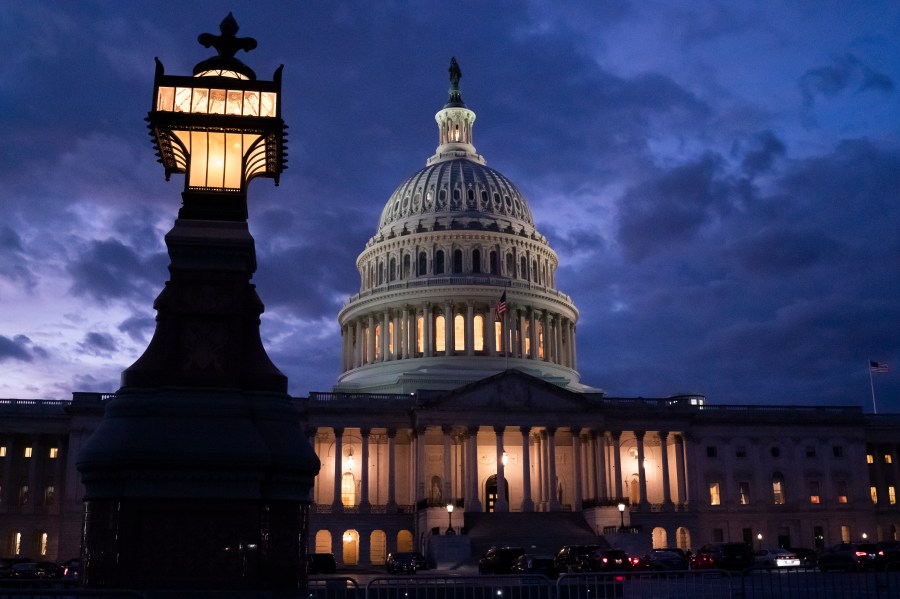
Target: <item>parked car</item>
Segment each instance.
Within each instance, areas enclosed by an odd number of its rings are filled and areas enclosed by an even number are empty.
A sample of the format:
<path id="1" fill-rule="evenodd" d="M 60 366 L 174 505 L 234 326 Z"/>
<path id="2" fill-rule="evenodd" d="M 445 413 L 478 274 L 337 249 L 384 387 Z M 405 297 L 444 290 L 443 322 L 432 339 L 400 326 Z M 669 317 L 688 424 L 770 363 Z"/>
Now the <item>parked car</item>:
<path id="1" fill-rule="evenodd" d="M 587 556 L 580 571 L 587 572 L 627 572 L 633 569 L 634 558 L 630 558 L 625 551 L 614 549 L 596 549 Z"/>
<path id="2" fill-rule="evenodd" d="M 525 553 L 524 549 L 520 547 L 506 546 L 492 546 L 479 560 L 478 568 L 479 574 L 510 574 L 512 565 L 518 557 Z"/>
<path id="3" fill-rule="evenodd" d="M 511 572 L 519 574 L 539 574 L 555 580 L 558 576 L 554 563 L 554 556 L 529 554 L 526 553 L 519 556 L 511 567 Z"/>
<path id="4" fill-rule="evenodd" d="M 894 541 L 886 541 L 877 543 L 877 552 L 875 560 L 875 567 L 879 570 L 889 569 L 893 571 L 900 570 L 900 542 Z"/>
<path id="5" fill-rule="evenodd" d="M 770 569 L 792 567 L 800 567 L 801 561 L 796 554 L 788 550 L 780 548 L 774 549 L 763 549 L 759 550 L 754 553 L 754 567 L 765 569 Z"/>
<path id="6" fill-rule="evenodd" d="M 637 564 L 633 564 L 636 569 L 656 571 L 676 571 L 688 569 L 688 559 L 684 552 L 680 550 L 670 549 L 651 549 Z"/>
<path id="7" fill-rule="evenodd" d="M 415 553 L 409 552 L 388 553 L 386 563 L 386 567 L 389 574 L 415 574 L 418 569 L 418 565 L 419 561 Z"/>
<path id="8" fill-rule="evenodd" d="M 557 573 L 570 573 L 583 571 L 584 562 L 592 552 L 601 548 L 599 545 L 566 545 L 561 548 L 554 558 L 554 565 Z"/>
<path id="9" fill-rule="evenodd" d="M 753 566 L 754 562 L 754 555 L 752 549 L 748 543 L 738 542 L 720 542 L 702 546 L 690 559 L 690 569 L 718 569 L 732 571 L 742 571 Z"/>
<path id="10" fill-rule="evenodd" d="M 796 555 L 800 561 L 801 567 L 808 568 L 812 568 L 816 566 L 817 562 L 818 554 L 815 550 L 808 548 L 788 548 L 788 550 Z"/>
<path id="11" fill-rule="evenodd" d="M 27 561 L 13 564 L 9 569 L 6 578 L 22 580 L 45 580 L 60 579 L 63 577 L 64 569 L 61 565 L 51 562 L 44 561 L 40 562 Z"/>
<path id="12" fill-rule="evenodd" d="M 876 568 L 876 558 L 878 550 L 877 544 L 866 544 L 840 543 L 829 548 L 819 555 L 817 562 L 819 569 L 823 571 L 838 570 L 854 571 L 863 570 L 870 570 Z"/>
<path id="13" fill-rule="evenodd" d="M 313 553 L 308 555 L 308 566 L 307 568 L 308 574 L 334 574 L 336 571 L 336 561 L 333 553 Z"/>

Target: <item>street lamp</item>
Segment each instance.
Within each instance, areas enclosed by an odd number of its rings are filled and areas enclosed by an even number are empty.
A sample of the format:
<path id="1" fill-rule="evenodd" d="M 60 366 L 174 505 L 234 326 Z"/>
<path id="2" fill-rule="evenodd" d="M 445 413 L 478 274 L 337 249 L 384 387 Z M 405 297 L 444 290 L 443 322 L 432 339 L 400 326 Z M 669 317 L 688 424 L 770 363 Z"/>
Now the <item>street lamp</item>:
<path id="1" fill-rule="evenodd" d="M 760 531 L 760 533 L 757 533 L 756 537 L 758 542 L 758 549 L 762 549 L 762 545 L 763 535 Z"/>
<path id="2" fill-rule="evenodd" d="M 620 502 L 617 506 L 618 509 L 620 514 L 620 530 L 624 530 L 625 529 L 624 520 L 624 513 L 626 506 L 624 503 Z"/>
<path id="3" fill-rule="evenodd" d="M 455 533 L 454 532 L 452 526 L 452 514 L 455 506 L 451 503 L 446 504 L 446 509 L 448 513 L 448 528 L 446 532 L 447 535 L 451 535 Z"/>

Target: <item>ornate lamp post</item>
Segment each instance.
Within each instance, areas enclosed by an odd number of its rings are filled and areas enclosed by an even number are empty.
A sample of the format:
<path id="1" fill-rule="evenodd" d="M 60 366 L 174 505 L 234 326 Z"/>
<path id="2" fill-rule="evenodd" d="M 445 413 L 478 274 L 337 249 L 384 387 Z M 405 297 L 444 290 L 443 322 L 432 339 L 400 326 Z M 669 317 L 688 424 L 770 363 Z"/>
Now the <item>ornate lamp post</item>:
<path id="1" fill-rule="evenodd" d="M 620 531 L 625 529 L 624 518 L 624 514 L 626 507 L 625 503 L 620 502 L 617 506 L 618 510 L 620 514 Z"/>
<path id="2" fill-rule="evenodd" d="M 447 535 L 451 535 L 455 533 L 454 532 L 452 526 L 452 514 L 454 510 L 454 506 L 451 502 L 446 505 L 446 509 L 448 513 L 448 528 L 446 532 Z"/>
<path id="3" fill-rule="evenodd" d="M 173 229 L 165 236 L 170 258 L 170 279 L 154 304 L 158 313 L 156 331 L 145 353 L 122 373 L 122 387 L 107 405 L 103 421 L 79 454 L 77 465 L 86 488 L 82 584 L 92 588 L 244 590 L 304 588 L 310 493 L 319 465 L 287 390 L 287 379 L 270 360 L 260 339 L 259 319 L 264 307 L 250 281 L 256 268 L 255 246 L 247 226 L 247 184 L 256 176 L 277 179 L 284 168 L 284 124 L 281 118 L 281 66 L 271 81 L 262 81 L 233 54 L 257 47 L 254 39 L 236 37 L 238 26 L 230 14 L 220 25 L 221 35 L 201 34 L 200 44 L 217 47 L 218 55 L 196 65 L 193 77 L 167 75 L 157 59 L 149 127 L 167 178 L 173 173 L 185 173 L 183 203 Z"/>

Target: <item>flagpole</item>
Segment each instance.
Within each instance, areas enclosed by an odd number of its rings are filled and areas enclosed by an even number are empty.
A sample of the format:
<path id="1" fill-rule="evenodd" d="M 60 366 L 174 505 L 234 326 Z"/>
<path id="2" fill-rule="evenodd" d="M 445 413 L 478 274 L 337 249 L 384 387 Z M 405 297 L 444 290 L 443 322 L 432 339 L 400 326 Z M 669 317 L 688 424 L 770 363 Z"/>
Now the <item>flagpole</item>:
<path id="1" fill-rule="evenodd" d="M 868 370 L 870 381 L 870 386 L 872 399 L 873 409 L 873 414 L 877 414 L 877 409 L 872 372 L 872 360 L 867 361 Z"/>
<path id="2" fill-rule="evenodd" d="M 507 310 L 504 314 L 504 324 L 506 327 L 506 333 L 505 337 L 506 345 L 506 365 L 505 370 L 509 370 L 509 356 L 511 348 L 511 344 L 510 340 L 511 336 L 511 332 L 509 324 L 509 317 L 506 315 L 510 312 Z"/>

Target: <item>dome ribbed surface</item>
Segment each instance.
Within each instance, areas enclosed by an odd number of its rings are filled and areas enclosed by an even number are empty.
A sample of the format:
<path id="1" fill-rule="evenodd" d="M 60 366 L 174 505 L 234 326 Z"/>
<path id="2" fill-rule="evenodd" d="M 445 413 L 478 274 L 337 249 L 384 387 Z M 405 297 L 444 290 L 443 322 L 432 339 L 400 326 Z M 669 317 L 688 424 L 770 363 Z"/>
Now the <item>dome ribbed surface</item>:
<path id="1" fill-rule="evenodd" d="M 468 159 L 453 159 L 427 166 L 411 176 L 394 191 L 382 212 L 379 224 L 379 230 L 406 223 L 412 229 L 422 217 L 500 218 L 524 223 L 533 228 L 534 224 L 530 209 L 525 199 L 512 182 L 496 170 Z"/>

